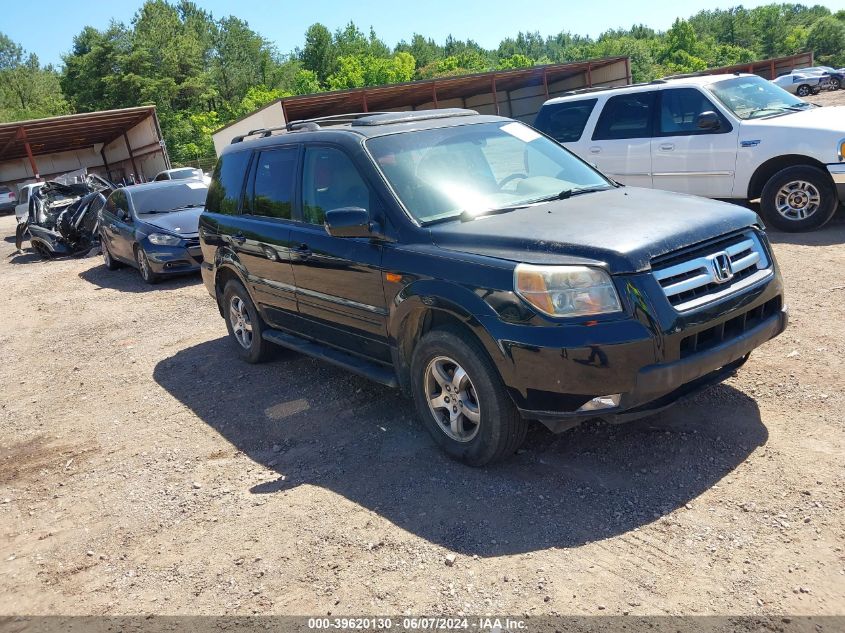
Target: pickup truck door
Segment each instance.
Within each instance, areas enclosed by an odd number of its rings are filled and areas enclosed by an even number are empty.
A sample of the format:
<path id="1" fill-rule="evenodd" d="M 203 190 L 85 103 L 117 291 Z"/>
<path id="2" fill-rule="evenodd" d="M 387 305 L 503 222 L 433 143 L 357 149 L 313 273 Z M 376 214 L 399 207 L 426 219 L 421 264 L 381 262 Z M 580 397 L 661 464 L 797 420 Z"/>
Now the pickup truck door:
<path id="1" fill-rule="evenodd" d="M 592 134 L 592 138 L 582 143 L 586 144 L 586 152 L 579 152 L 585 160 L 596 165 L 601 172 L 618 181 L 629 186 L 652 187 L 652 147 L 653 125 L 657 94 L 657 90 L 622 94 L 610 97 L 605 103 Z"/>
<path id="2" fill-rule="evenodd" d="M 731 198 L 733 189 L 737 156 L 738 130 L 718 108 L 698 88 L 682 88 L 668 88 L 660 91 L 657 123 L 651 149 L 653 182 L 655 188 L 715 198 Z M 714 112 L 720 120 L 720 126 L 715 129 L 701 129 L 697 126 L 699 115 L 705 112 Z"/>
<path id="3" fill-rule="evenodd" d="M 296 286 L 297 303 L 304 330 L 308 336 L 325 343 L 382 362 L 390 362 L 390 351 L 387 341 L 387 310 L 381 271 L 382 245 L 367 238 L 339 238 L 328 235 L 324 227 L 325 212 L 344 207 L 361 207 L 375 214 L 379 201 L 351 158 L 337 146 L 308 145 L 304 152 L 301 185 L 301 220 L 291 229 L 291 259 Z"/>

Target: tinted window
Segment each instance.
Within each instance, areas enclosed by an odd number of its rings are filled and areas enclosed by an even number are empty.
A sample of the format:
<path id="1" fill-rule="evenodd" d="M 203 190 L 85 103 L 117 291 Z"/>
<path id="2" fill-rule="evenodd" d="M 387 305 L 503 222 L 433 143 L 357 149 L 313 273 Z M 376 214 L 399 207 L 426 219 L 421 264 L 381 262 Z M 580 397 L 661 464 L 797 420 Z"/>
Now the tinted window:
<path id="1" fill-rule="evenodd" d="M 220 157 L 216 164 L 206 200 L 206 210 L 213 213 L 230 214 L 238 214 L 238 208 L 244 182 L 245 175 L 251 153 L 247 151 L 230 153 Z"/>
<path id="2" fill-rule="evenodd" d="M 208 189 L 202 182 L 192 182 L 176 181 L 170 186 L 161 186 L 153 188 L 132 188 L 130 193 L 135 214 L 162 213 L 188 208 L 204 206 Z"/>
<path id="3" fill-rule="evenodd" d="M 580 139 L 590 115 L 598 99 L 587 99 L 582 101 L 552 104 L 544 106 L 538 115 L 534 126 L 560 142 L 575 142 Z"/>
<path id="4" fill-rule="evenodd" d="M 369 210 L 369 191 L 357 168 L 342 151 L 332 148 L 306 148 L 303 176 L 303 221 L 314 224 L 323 224 L 326 211 L 344 207 L 359 207 Z"/>
<path id="5" fill-rule="evenodd" d="M 155 178 L 154 181 L 161 181 L 168 180 L 168 174 L 166 173 L 160 173 L 162 174 L 158 174 Z"/>
<path id="6" fill-rule="evenodd" d="M 718 112 L 711 102 L 698 90 L 692 88 L 667 89 L 661 92 L 660 133 L 667 135 L 676 135 L 725 133 L 731 130 L 730 124 Z M 708 111 L 718 113 L 723 126 L 716 130 L 703 130 L 698 128 L 697 121 L 700 114 Z"/>
<path id="7" fill-rule="evenodd" d="M 593 140 L 607 140 L 637 138 L 648 138 L 652 136 L 652 117 L 656 92 L 642 92 L 638 93 L 618 95 L 610 98 L 605 105 L 599 119 L 593 135 Z"/>
<path id="8" fill-rule="evenodd" d="M 298 147 L 286 147 L 261 152 L 257 155 L 251 191 L 246 202 L 245 212 L 256 215 L 288 219 L 292 218 L 292 206 L 295 176 L 297 164 L 298 152 Z"/>

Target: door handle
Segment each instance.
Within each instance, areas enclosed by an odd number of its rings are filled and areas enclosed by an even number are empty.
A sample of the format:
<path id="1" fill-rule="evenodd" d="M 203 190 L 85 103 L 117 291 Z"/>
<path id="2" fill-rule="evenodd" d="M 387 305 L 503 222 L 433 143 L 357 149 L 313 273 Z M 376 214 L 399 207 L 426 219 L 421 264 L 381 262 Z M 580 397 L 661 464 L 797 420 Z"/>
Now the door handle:
<path id="1" fill-rule="evenodd" d="M 660 144 L 659 149 L 665 151 L 670 151 L 674 150 L 674 146 L 675 147 L 673 143 L 662 143 L 664 144 Z"/>
<path id="2" fill-rule="evenodd" d="M 243 244 L 246 240 L 245 236 L 241 233 L 238 233 L 232 236 L 233 241 L 239 244 Z"/>
<path id="3" fill-rule="evenodd" d="M 601 147 L 595 146 L 593 146 L 589 148 L 589 152 L 592 154 L 597 154 L 601 153 Z"/>

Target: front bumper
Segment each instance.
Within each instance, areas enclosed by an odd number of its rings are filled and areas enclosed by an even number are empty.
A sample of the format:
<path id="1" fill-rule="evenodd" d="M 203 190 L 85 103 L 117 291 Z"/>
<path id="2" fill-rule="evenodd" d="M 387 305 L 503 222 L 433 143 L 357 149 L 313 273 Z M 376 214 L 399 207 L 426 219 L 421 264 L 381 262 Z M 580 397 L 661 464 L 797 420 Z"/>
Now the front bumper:
<path id="1" fill-rule="evenodd" d="M 144 239 L 142 244 L 151 268 L 158 275 L 181 274 L 199 271 L 202 263 L 202 256 L 199 246 L 160 246 L 151 243 L 148 239 Z"/>
<path id="2" fill-rule="evenodd" d="M 508 360 L 499 364 L 503 379 L 522 417 L 539 420 L 555 432 L 566 430 L 584 419 L 600 417 L 623 421 L 660 410 L 683 396 L 724 379 L 746 360 L 751 351 L 784 330 L 788 320 L 782 297 L 782 282 L 776 270 L 772 276 L 737 295 L 687 314 L 680 314 L 667 305 L 650 303 L 644 298 L 657 296 L 651 275 L 632 275 L 626 285 L 641 301 L 635 317 L 546 328 L 522 327 L 524 337 L 517 336 L 513 327 L 496 341 Z M 590 409 L 588 403 L 595 398 L 619 394 L 617 405 Z"/>
<path id="3" fill-rule="evenodd" d="M 841 163 L 839 164 L 835 164 L 827 165 L 827 169 L 831 176 L 837 191 L 840 202 L 845 203 L 845 163 Z"/>

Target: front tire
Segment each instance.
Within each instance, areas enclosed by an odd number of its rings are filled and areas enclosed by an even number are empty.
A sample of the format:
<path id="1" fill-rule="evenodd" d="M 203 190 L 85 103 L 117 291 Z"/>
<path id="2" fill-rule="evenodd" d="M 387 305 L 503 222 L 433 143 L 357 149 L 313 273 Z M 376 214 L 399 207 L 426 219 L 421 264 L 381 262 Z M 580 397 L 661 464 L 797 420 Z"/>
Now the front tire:
<path id="1" fill-rule="evenodd" d="M 806 97 L 808 96 L 813 92 L 810 86 L 806 84 L 803 84 L 797 87 L 796 94 L 800 97 Z"/>
<path id="2" fill-rule="evenodd" d="M 446 328 L 429 331 L 421 340 L 414 351 L 411 364 L 412 391 L 418 414 L 436 443 L 451 457 L 472 466 L 481 466 L 504 458 L 514 453 L 524 440 L 528 423 L 521 417 L 507 394 L 497 370 L 479 343 L 468 333 L 456 328 Z"/>
<path id="3" fill-rule="evenodd" d="M 157 274 L 152 269 L 147 256 L 143 248 L 138 246 L 135 252 L 138 268 L 143 281 L 147 284 L 155 284 L 159 279 Z"/>
<path id="4" fill-rule="evenodd" d="M 238 354 L 243 360 L 253 364 L 262 362 L 268 359 L 274 351 L 272 344 L 262 338 L 265 326 L 252 301 L 247 291 L 239 281 L 231 280 L 225 286 L 223 296 L 224 317 L 228 332 L 234 343 Z"/>
<path id="5" fill-rule="evenodd" d="M 785 168 L 773 175 L 765 185 L 761 195 L 761 212 L 766 222 L 783 231 L 792 232 L 808 231 L 820 228 L 832 218 L 838 206 L 838 197 L 828 174 L 815 167 L 803 165 Z"/>

